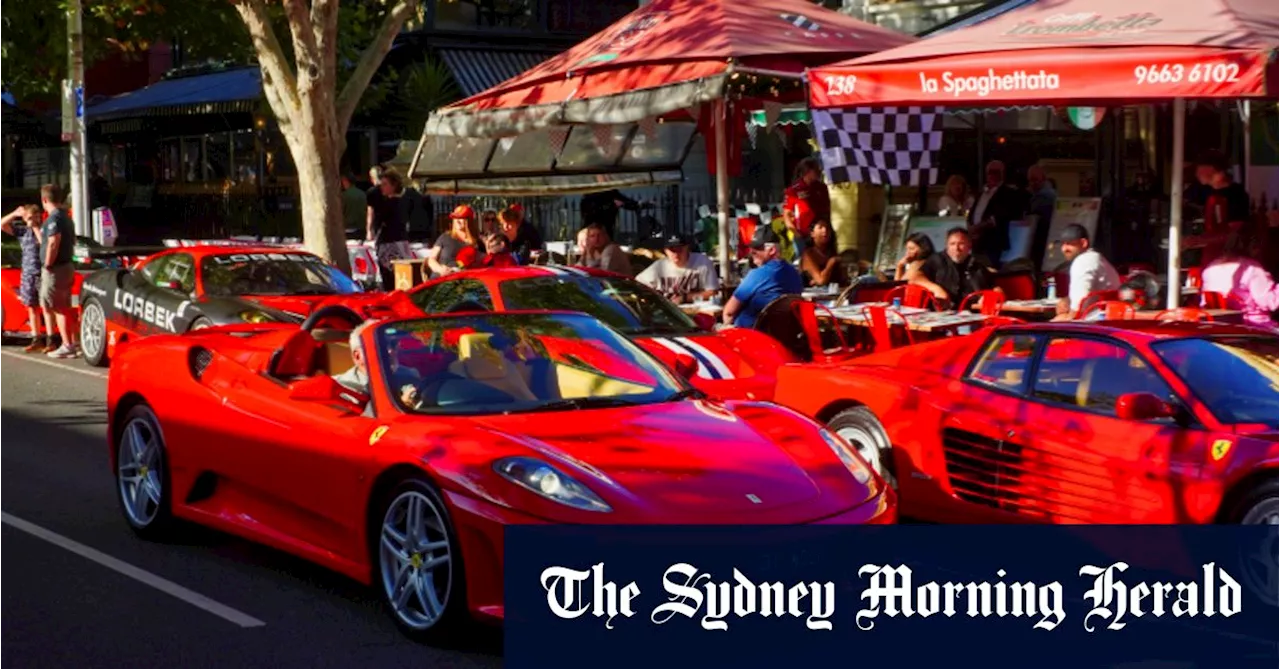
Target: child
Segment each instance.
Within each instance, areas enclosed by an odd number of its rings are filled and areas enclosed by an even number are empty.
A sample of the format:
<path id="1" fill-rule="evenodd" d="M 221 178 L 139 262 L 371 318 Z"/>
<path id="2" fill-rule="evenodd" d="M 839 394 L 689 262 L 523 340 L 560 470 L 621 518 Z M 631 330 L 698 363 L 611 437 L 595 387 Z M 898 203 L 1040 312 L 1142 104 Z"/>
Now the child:
<path id="1" fill-rule="evenodd" d="M 0 219 L 0 226 L 5 232 L 18 238 L 21 244 L 22 254 L 21 280 L 18 295 L 19 300 L 28 310 L 28 317 L 32 334 L 32 342 L 23 350 L 27 352 L 42 351 L 51 345 L 42 328 L 43 320 L 38 312 L 39 302 L 38 295 L 43 261 L 40 255 L 40 217 L 41 211 L 39 205 L 24 205 Z M 24 223 L 17 226 L 13 225 L 13 220 L 21 217 Z"/>

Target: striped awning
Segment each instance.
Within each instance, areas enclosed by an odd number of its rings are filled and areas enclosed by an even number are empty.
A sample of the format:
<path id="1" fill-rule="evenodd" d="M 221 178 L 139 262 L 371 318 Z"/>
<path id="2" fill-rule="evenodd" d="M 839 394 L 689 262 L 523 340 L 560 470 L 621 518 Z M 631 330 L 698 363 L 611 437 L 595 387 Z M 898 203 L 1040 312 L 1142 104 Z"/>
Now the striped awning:
<path id="1" fill-rule="evenodd" d="M 464 97 L 470 97 L 497 85 L 535 67 L 556 54 L 555 52 L 522 50 L 502 50 L 459 48 L 440 48 L 436 50 L 456 80 Z"/>
<path id="2" fill-rule="evenodd" d="M 88 107 L 84 115 L 91 121 L 152 116 L 168 116 L 194 114 L 220 114 L 255 111 L 262 93 L 260 68 L 254 66 L 195 76 L 162 80 L 144 88 L 112 98 Z"/>

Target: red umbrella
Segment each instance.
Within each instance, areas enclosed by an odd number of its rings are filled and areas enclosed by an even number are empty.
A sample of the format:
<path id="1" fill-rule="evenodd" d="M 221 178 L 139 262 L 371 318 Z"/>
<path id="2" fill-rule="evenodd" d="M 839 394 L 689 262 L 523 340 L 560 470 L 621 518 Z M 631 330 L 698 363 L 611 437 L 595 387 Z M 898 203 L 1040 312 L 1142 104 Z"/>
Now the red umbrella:
<path id="1" fill-rule="evenodd" d="M 875 26 L 802 0 L 653 0 L 589 39 L 517 77 L 430 115 L 419 152 L 430 137 L 502 138 L 562 124 L 620 124 L 640 122 L 712 102 L 720 227 L 720 260 L 726 277 L 731 267 L 728 252 L 728 180 L 727 99 L 730 81 L 739 76 L 800 81 L 805 68 L 911 43 L 916 38 Z M 781 95 L 764 90 L 763 96 L 777 101 Z M 803 89 L 795 91 L 796 99 L 803 99 Z"/>
<path id="2" fill-rule="evenodd" d="M 1274 56 L 1279 41 L 1276 0 L 1197 0 L 1191 3 L 1162 0 L 1042 0 L 990 20 L 895 49 L 809 71 L 810 103 L 813 108 L 895 105 L 974 106 L 1008 104 L 1121 104 L 1173 99 L 1174 103 L 1174 136 L 1169 245 L 1169 308 L 1175 308 L 1179 297 L 1183 144 L 1186 98 L 1240 98 L 1266 95 L 1268 78 L 1274 81 Z"/>
<path id="3" fill-rule="evenodd" d="M 810 99 L 814 107 L 913 104 L 1087 103 L 1120 100 L 1166 100 L 1176 98 L 1234 98 L 1264 95 L 1267 61 L 1277 47 L 1277 4 L 1271 0 L 1199 0 L 1195 2 L 1170 2 L 1166 0 L 1043 0 L 984 22 L 912 44 L 814 70 L 810 74 Z"/>

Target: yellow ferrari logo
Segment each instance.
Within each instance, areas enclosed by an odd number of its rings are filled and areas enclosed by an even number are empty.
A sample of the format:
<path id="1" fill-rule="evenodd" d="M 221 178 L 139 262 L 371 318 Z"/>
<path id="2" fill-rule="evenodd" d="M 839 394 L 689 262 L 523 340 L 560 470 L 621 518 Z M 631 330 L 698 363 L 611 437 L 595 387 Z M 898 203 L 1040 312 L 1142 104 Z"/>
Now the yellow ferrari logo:
<path id="1" fill-rule="evenodd" d="M 385 434 L 389 430 L 389 426 L 381 426 L 372 431 L 369 441 L 369 445 L 375 445 Z"/>
<path id="2" fill-rule="evenodd" d="M 1232 441 L 1225 439 L 1221 439 L 1214 442 L 1211 449 L 1211 455 L 1214 461 L 1220 461 L 1225 457 L 1232 447 Z"/>

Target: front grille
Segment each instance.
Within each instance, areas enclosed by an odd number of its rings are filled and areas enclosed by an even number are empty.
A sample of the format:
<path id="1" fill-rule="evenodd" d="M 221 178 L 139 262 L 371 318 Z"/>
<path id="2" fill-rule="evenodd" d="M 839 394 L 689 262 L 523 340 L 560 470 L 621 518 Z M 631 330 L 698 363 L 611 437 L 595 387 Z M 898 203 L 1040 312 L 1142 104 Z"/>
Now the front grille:
<path id="1" fill-rule="evenodd" d="M 1022 452 L 1021 446 L 969 432 L 947 428 L 943 433 L 944 454 L 949 481 L 957 496 L 966 501 L 996 508 L 1005 508 L 1010 500 L 1009 486 L 1016 483 L 1021 472 Z"/>

